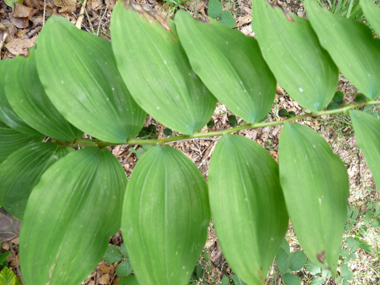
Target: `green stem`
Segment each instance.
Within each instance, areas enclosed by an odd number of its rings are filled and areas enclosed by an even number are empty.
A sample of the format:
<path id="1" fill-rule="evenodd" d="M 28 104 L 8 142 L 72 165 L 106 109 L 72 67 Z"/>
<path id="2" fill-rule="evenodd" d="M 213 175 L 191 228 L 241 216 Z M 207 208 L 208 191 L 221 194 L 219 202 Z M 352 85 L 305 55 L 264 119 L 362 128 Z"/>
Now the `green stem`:
<path id="1" fill-rule="evenodd" d="M 311 117 L 317 117 L 325 115 L 329 115 L 341 113 L 347 113 L 348 110 L 368 105 L 379 105 L 380 101 L 370 101 L 368 102 L 358 103 L 347 106 L 333 110 L 329 110 L 316 113 L 307 113 L 303 115 L 298 116 L 289 118 L 284 120 L 251 124 L 245 124 L 241 126 L 236 127 L 220 131 L 210 132 L 198 132 L 191 135 L 182 135 L 174 136 L 166 138 L 148 140 L 131 138 L 133 139 L 127 139 L 126 145 L 144 145 L 163 144 L 171 142 L 185 140 L 190 139 L 211 137 L 220 136 L 237 132 L 246 129 L 250 129 L 261 128 L 269 126 L 283 125 L 287 122 L 290 122 Z M 80 139 L 76 139 L 72 144 L 68 144 L 67 146 L 93 146 L 104 147 L 111 146 L 120 145 L 120 143 L 112 143 L 101 141 L 92 141 Z"/>

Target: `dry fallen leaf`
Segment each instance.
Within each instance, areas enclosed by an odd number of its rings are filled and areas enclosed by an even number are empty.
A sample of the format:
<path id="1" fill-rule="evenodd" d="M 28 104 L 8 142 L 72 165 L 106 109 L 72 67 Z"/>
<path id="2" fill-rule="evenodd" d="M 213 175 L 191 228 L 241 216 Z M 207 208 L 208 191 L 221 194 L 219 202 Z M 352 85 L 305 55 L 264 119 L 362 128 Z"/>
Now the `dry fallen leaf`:
<path id="1" fill-rule="evenodd" d="M 32 12 L 33 9 L 29 7 L 24 6 L 24 5 L 17 2 L 15 4 L 14 13 L 13 15 L 14 17 L 23 18 L 31 16 Z"/>
<path id="2" fill-rule="evenodd" d="M 23 29 L 28 27 L 29 26 L 29 22 L 28 18 L 15 18 L 17 17 L 10 16 L 10 22 L 16 27 L 20 29 Z"/>
<path id="3" fill-rule="evenodd" d="M 108 285 L 110 280 L 110 278 L 109 274 L 107 274 L 103 275 L 102 277 L 100 277 L 98 281 L 99 281 L 99 284 L 106 285 L 106 284 Z"/>
<path id="4" fill-rule="evenodd" d="M 9 53 L 10 52 L 15 55 L 18 55 L 27 53 L 28 49 L 33 46 L 35 45 L 36 36 L 30 39 L 13 39 L 4 46 L 8 49 Z"/>
<path id="5" fill-rule="evenodd" d="M 75 6 L 76 4 L 76 0 L 54 0 L 54 4 L 59 7 L 71 6 Z"/>

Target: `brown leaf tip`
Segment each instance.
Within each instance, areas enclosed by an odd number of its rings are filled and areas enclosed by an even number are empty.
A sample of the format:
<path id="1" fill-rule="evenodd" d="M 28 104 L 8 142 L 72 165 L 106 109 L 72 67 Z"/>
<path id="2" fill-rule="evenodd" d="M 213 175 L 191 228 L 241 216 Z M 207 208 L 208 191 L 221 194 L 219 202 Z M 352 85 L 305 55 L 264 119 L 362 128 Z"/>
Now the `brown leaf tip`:
<path id="1" fill-rule="evenodd" d="M 267 0 L 270 5 L 272 8 L 279 7 L 282 11 L 286 17 L 289 21 L 294 22 L 294 20 L 290 15 L 286 8 L 282 3 L 278 2 L 278 0 L 272 0 L 274 1 Z"/>
<path id="2" fill-rule="evenodd" d="M 127 10 L 131 9 L 136 12 L 145 19 L 152 24 L 157 21 L 162 27 L 168 31 L 171 31 L 170 26 L 165 18 L 160 15 L 157 11 L 154 11 L 148 8 L 149 9 L 146 8 L 142 5 L 133 0 L 121 0 L 125 9 Z"/>
<path id="3" fill-rule="evenodd" d="M 316 255 L 317 258 L 320 263 L 324 264 L 325 256 L 325 251 L 324 249 L 321 253 Z"/>

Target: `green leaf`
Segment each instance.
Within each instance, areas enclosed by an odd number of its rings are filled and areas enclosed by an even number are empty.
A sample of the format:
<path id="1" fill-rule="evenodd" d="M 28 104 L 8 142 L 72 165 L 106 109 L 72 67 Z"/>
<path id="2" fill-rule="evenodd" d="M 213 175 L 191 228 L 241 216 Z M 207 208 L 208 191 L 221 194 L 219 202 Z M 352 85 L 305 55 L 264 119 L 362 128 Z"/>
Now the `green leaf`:
<path id="1" fill-rule="evenodd" d="M 373 175 L 375 181 L 378 188 L 380 187 L 380 143 L 379 139 L 380 135 L 380 121 L 374 117 L 366 113 L 359 111 L 354 110 L 349 112 L 353 125 L 357 140 L 357 143 L 363 152 L 366 160 Z"/>
<path id="2" fill-rule="evenodd" d="M 376 31 L 379 36 L 380 34 L 380 12 L 379 3 L 375 0 L 376 1 L 368 0 L 360 0 L 360 5 L 362 9 L 366 19 L 371 26 Z"/>
<path id="3" fill-rule="evenodd" d="M 352 280 L 353 278 L 353 274 L 352 269 L 346 264 L 348 263 L 342 262 L 341 265 L 341 276 L 342 276 L 347 280 Z"/>
<path id="4" fill-rule="evenodd" d="M 313 28 L 318 36 L 320 43 L 329 53 L 341 72 L 346 77 L 363 93 L 369 98 L 374 99 L 380 96 L 380 63 L 380 40 L 373 38 L 371 30 L 364 24 L 356 22 L 334 14 L 327 10 L 325 10 L 318 5 L 317 1 L 311 0 L 305 0 L 304 5 L 309 19 Z"/>
<path id="5" fill-rule="evenodd" d="M 368 253 L 371 253 L 372 252 L 371 247 L 373 247 L 365 242 L 366 241 L 359 240 L 359 247 L 363 250 Z"/>
<path id="6" fill-rule="evenodd" d="M 218 0 L 209 0 L 208 5 L 208 14 L 211 18 L 216 19 L 221 15 L 222 11 L 222 3 Z"/>
<path id="7" fill-rule="evenodd" d="M 132 275 L 130 275 L 126 277 L 119 280 L 118 279 L 118 284 L 121 285 L 138 285 L 136 277 Z"/>
<path id="8" fill-rule="evenodd" d="M 11 251 L 7 251 L 3 253 L 0 253 L 0 264 L 4 264 L 3 263 L 7 258 L 10 254 L 11 252 Z"/>
<path id="9" fill-rule="evenodd" d="M 307 259 L 305 266 L 305 267 L 309 273 L 315 276 L 316 275 L 321 273 L 321 268 L 313 263 L 312 261 L 308 260 Z"/>
<path id="10" fill-rule="evenodd" d="M 318 133 L 303 125 L 285 123 L 281 133 L 279 147 L 280 179 L 291 221 L 298 239 L 305 252 L 312 262 L 319 265 L 323 268 L 329 268 L 335 277 L 337 265 L 347 213 L 347 201 L 349 190 L 347 170 L 342 161 L 334 154 L 326 141 Z"/>
<path id="11" fill-rule="evenodd" d="M 359 244 L 357 240 L 351 237 L 348 237 L 346 240 L 348 249 L 351 249 L 351 252 L 356 252 L 357 248 L 358 248 Z"/>
<path id="12" fill-rule="evenodd" d="M 131 274 L 132 272 L 132 267 L 129 260 L 125 260 L 122 262 L 117 266 L 116 273 L 118 276 L 125 277 Z"/>
<path id="13" fill-rule="evenodd" d="M 282 274 L 283 274 L 289 270 L 291 263 L 291 255 L 286 252 L 283 248 L 280 248 L 277 253 L 276 258 L 276 262 L 277 266 L 281 273 Z"/>
<path id="14" fill-rule="evenodd" d="M 13 129 L 0 127 L 0 163 L 4 161 L 8 156 L 20 148 L 30 143 L 40 142 L 44 139 L 44 135 L 27 135 L 14 130 Z"/>
<path id="15" fill-rule="evenodd" d="M 291 263 L 290 267 L 292 271 L 297 271 L 301 270 L 304 266 L 307 258 L 306 257 L 305 253 L 302 251 L 297 251 L 292 254 Z"/>
<path id="16" fill-rule="evenodd" d="M 342 102 L 344 97 L 344 93 L 342 91 L 338 91 L 336 92 L 335 93 L 333 99 L 334 102 L 340 103 Z"/>
<path id="17" fill-rule="evenodd" d="M 4 0 L 6 4 L 12 8 L 13 9 L 16 2 L 21 3 L 23 3 L 23 0 Z"/>
<path id="18" fill-rule="evenodd" d="M 237 115 L 247 121 L 252 123 L 257 122 L 264 118 L 270 110 L 273 102 L 276 91 L 276 81 L 273 75 L 269 69 L 262 56 L 257 42 L 254 38 L 245 36 L 239 31 L 231 29 L 223 25 L 212 19 L 207 19 L 207 22 L 195 21 L 186 11 L 178 11 L 175 20 L 176 25 L 181 42 L 189 58 L 192 67 L 208 88 L 217 98 Z"/>
<path id="19" fill-rule="evenodd" d="M 122 229 L 124 239 L 126 244 L 133 269 L 140 284 L 149 285 L 165 284 L 170 285 L 184 285 L 188 283 L 196 263 L 203 249 L 206 240 L 207 230 L 210 219 L 209 205 L 206 182 L 200 170 L 181 152 L 174 148 L 165 145 L 151 148 L 137 163 L 129 180 L 123 206 Z"/>
<path id="20" fill-rule="evenodd" d="M 19 149 L 10 155 L 0 166 L 0 203 L 7 211 L 18 219 L 22 220 L 28 199 L 30 194 L 39 181 L 42 174 L 52 165 L 58 160 L 68 154 L 67 149 L 59 147 L 53 142 L 49 142 L 45 143 L 37 143 L 29 144 Z"/>
<path id="21" fill-rule="evenodd" d="M 301 279 L 297 276 L 294 275 L 290 273 L 287 273 L 281 276 L 283 280 L 286 285 L 297 285 L 301 284 Z"/>
<path id="22" fill-rule="evenodd" d="M 372 218 L 372 213 L 369 211 L 368 210 L 365 214 L 365 217 L 363 217 L 363 223 L 368 224 L 371 222 Z"/>
<path id="23" fill-rule="evenodd" d="M 278 177 L 278 165 L 263 147 L 248 138 L 236 135 L 225 135 L 218 142 L 211 159 L 209 171 L 209 187 L 210 203 L 213 220 L 223 253 L 234 272 L 248 284 L 262 284 L 285 235 L 288 225 L 288 218 Z"/>
<path id="24" fill-rule="evenodd" d="M 22 284 L 19 277 L 14 274 L 12 270 L 7 267 L 5 267 L 1 270 L 0 275 L 0 285 L 22 285 Z"/>
<path id="25" fill-rule="evenodd" d="M 124 258 L 127 258 L 128 260 L 129 256 L 126 246 L 124 241 L 120 246 L 120 250 L 121 252 L 124 256 Z"/>
<path id="26" fill-rule="evenodd" d="M 290 256 L 290 247 L 286 239 L 284 238 L 282 241 L 281 245 L 279 246 L 283 249 L 284 249 L 288 256 L 289 254 Z"/>
<path id="27" fill-rule="evenodd" d="M 9 127 L 21 133 L 26 134 L 32 136 L 40 135 L 40 133 L 33 129 L 20 118 L 14 111 L 8 101 L 5 91 L 5 86 L 7 83 L 6 76 L 3 75 L 6 74 L 14 59 L 0 60 L 0 74 L 3 74 L 0 77 L 0 120 L 4 123 Z"/>
<path id="28" fill-rule="evenodd" d="M 345 258 L 349 256 L 349 254 L 350 254 L 348 249 L 343 249 L 340 251 L 340 255 Z"/>
<path id="29" fill-rule="evenodd" d="M 21 119 L 27 123 L 36 130 L 45 135 L 60 140 L 71 142 L 76 138 L 81 138 L 83 133 L 68 123 L 53 105 L 47 96 L 37 74 L 37 70 L 35 52 L 35 48 L 30 48 L 28 57 L 18 56 L 11 61 L 7 69 L 5 90 L 9 104 Z"/>
<path id="30" fill-rule="evenodd" d="M 173 22 L 169 19 L 167 23 L 158 13 L 145 11 L 142 6 L 130 0 L 117 1 L 113 11 L 111 25 L 112 46 L 119 70 L 129 90 L 138 104 L 154 118 L 165 126 L 183 134 L 190 135 L 204 127 L 210 119 L 216 104 L 216 100 L 204 85 L 191 68 L 189 61 L 178 39 Z"/>
<path id="31" fill-rule="evenodd" d="M 105 262 L 110 264 L 115 262 L 119 262 L 122 258 L 122 254 L 118 248 L 114 245 L 109 245 L 103 257 L 103 258 Z"/>
<path id="32" fill-rule="evenodd" d="M 236 285 L 249 285 L 246 283 L 242 280 L 236 275 L 231 275 L 231 277 L 233 280 L 235 284 Z"/>
<path id="33" fill-rule="evenodd" d="M 222 281 L 221 285 L 229 285 L 230 283 L 229 284 L 229 279 L 225 274 L 222 279 Z"/>
<path id="34" fill-rule="evenodd" d="M 220 23 L 222 23 L 226 25 L 231 28 L 234 28 L 236 25 L 236 21 L 231 12 L 232 11 L 226 10 L 220 15 L 219 19 Z"/>
<path id="35" fill-rule="evenodd" d="M 70 153 L 50 167 L 42 176 L 39 183 L 33 190 L 28 201 L 20 234 L 20 262 L 23 266 L 22 272 L 25 284 L 79 284 L 91 273 L 103 256 L 108 246 L 109 237 L 115 234 L 120 228 L 122 205 L 127 179 L 124 170 L 115 156 L 105 148 L 101 150 L 95 147 L 90 147 Z"/>
<path id="36" fill-rule="evenodd" d="M 315 33 L 312 28 L 308 20 L 298 17 L 293 14 L 289 14 L 276 5 L 273 9 L 266 0 L 252 0 L 252 29 L 256 34 L 263 56 L 279 83 L 299 104 L 313 112 L 320 111 L 330 102 L 334 95 L 338 81 L 338 70 L 328 53 L 322 48 Z"/>
<path id="37" fill-rule="evenodd" d="M 315 285 L 324 284 L 325 282 L 324 278 L 322 277 L 314 277 L 311 283 L 309 284 L 311 285 Z"/>
<path id="38" fill-rule="evenodd" d="M 106 40 L 76 28 L 73 24 L 63 17 L 53 15 L 48 20 L 38 37 L 36 54 L 38 73 L 46 93 L 53 104 L 63 116 L 67 120 L 79 129 L 96 138 L 115 143 L 125 143 L 127 139 L 135 136 L 142 127 L 146 116 L 130 95 L 117 69 L 110 42 Z"/>

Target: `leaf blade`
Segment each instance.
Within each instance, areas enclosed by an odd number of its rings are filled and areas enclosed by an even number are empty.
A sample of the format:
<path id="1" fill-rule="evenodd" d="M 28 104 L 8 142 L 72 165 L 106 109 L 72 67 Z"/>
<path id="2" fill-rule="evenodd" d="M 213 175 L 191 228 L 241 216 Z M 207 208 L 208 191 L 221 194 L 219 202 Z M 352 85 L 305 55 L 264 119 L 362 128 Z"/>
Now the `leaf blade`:
<path id="1" fill-rule="evenodd" d="M 339 256 L 341 241 L 347 214 L 348 182 L 347 170 L 341 160 L 334 154 L 326 141 L 311 129 L 303 125 L 286 123 L 281 133 L 279 147 L 280 180 L 290 218 L 297 236 L 305 252 L 311 261 L 332 271 L 333 275 L 336 275 L 337 261 Z"/>
<path id="2" fill-rule="evenodd" d="M 310 22 L 318 37 L 321 44 L 329 53 L 345 77 L 346 77 L 363 93 L 369 98 L 374 99 L 380 96 L 380 65 L 377 63 L 380 62 L 380 39 L 373 39 L 370 29 L 365 25 L 332 13 L 323 9 L 314 1 L 306 0 L 305 6 Z M 333 28 L 326 30 L 326 25 Z"/>
<path id="3" fill-rule="evenodd" d="M 240 31 L 233 30 L 212 19 L 205 19 L 206 22 L 195 21 L 189 14 L 184 11 L 179 11 L 176 15 L 175 21 L 180 40 L 188 56 L 193 69 L 202 80 L 210 91 L 224 104 L 236 114 L 248 122 L 253 123 L 262 119 L 266 116 L 272 105 L 276 91 L 276 82 L 274 77 L 262 56 L 258 44 L 254 38 L 244 36 Z"/>
<path id="4" fill-rule="evenodd" d="M 304 107 L 313 112 L 319 111 L 330 102 L 334 95 L 338 81 L 338 70 L 328 53 L 320 45 L 317 37 L 308 20 L 289 14 L 276 5 L 272 8 L 268 2 L 264 0 L 252 1 L 252 27 L 257 37 L 263 56 L 279 83 L 289 94 L 292 97 Z M 278 46 L 284 47 L 278 53 Z"/>
<path id="5" fill-rule="evenodd" d="M 210 219 L 207 192 L 207 185 L 203 176 L 197 167 L 182 153 L 178 150 L 168 146 L 157 146 L 150 149 L 138 162 L 130 178 L 124 201 L 122 223 L 122 230 L 130 259 L 136 277 L 139 283 L 149 285 L 157 284 L 180 285 L 188 284 L 191 273 L 202 251 L 206 239 L 207 229 Z"/>
<path id="6" fill-rule="evenodd" d="M 189 135 L 205 126 L 212 115 L 216 104 L 216 100 L 204 85 L 191 68 L 189 62 L 176 34 L 175 27 L 171 21 L 168 22 L 155 12 L 147 12 L 141 6 L 129 0 L 118 1 L 114 8 L 111 24 L 112 45 L 118 68 L 128 88 L 138 104 L 154 118 L 169 128 L 184 134 Z"/>
<path id="7" fill-rule="evenodd" d="M 278 165 L 262 147 L 245 137 L 234 135 L 228 136 L 224 135 L 220 140 L 215 148 L 210 164 L 209 173 L 209 190 L 211 211 L 216 231 L 224 254 L 228 262 L 239 277 L 249 284 L 263 284 L 266 274 L 285 235 L 288 224 L 288 218 L 279 182 L 278 171 Z M 228 164 L 230 168 L 224 167 Z"/>
<path id="8" fill-rule="evenodd" d="M 53 15 L 46 23 L 37 40 L 38 47 L 36 51 L 37 67 L 40 79 L 50 100 L 58 110 L 68 121 L 79 129 L 101 140 L 116 143 L 125 143 L 127 138 L 134 137 L 142 127 L 146 115 L 131 97 L 117 69 L 110 42 L 83 31 L 79 30 L 65 18 Z"/>
<path id="9" fill-rule="evenodd" d="M 33 190 L 29 198 L 20 235 L 20 261 L 23 265 L 22 274 L 26 283 L 47 284 L 80 284 L 92 271 L 101 259 L 107 247 L 109 238 L 120 228 L 122 201 L 127 181 L 125 173 L 119 162 L 107 149 L 87 148 L 70 153 L 53 165 L 43 174 L 39 183 Z M 41 242 L 46 246 L 40 247 Z"/>

